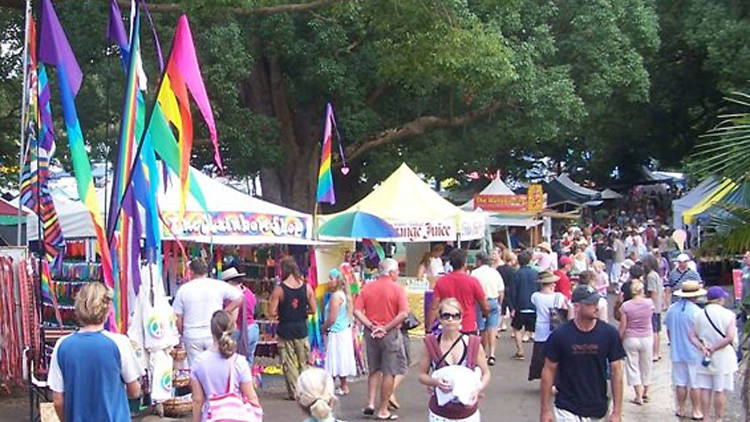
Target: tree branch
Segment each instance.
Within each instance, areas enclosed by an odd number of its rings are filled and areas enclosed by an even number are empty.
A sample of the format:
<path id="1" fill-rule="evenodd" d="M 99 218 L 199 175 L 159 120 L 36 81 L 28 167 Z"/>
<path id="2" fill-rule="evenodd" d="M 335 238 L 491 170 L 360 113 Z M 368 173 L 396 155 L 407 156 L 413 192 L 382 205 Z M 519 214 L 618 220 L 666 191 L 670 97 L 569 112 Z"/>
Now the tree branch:
<path id="1" fill-rule="evenodd" d="M 310 2 L 302 3 L 286 4 L 254 8 L 228 8 L 228 11 L 240 15 L 268 15 L 280 13 L 309 11 L 347 0 L 316 0 Z M 150 12 L 181 12 L 185 10 L 182 4 L 176 3 L 149 3 L 148 5 Z M 24 0 L 0 0 L 0 7 L 5 7 L 23 10 L 24 4 Z M 118 3 L 121 8 L 127 9 L 131 8 L 128 0 L 118 0 Z"/>
<path id="2" fill-rule="evenodd" d="M 345 152 L 347 159 L 352 161 L 371 149 L 409 137 L 422 134 L 428 131 L 440 128 L 459 127 L 467 124 L 479 119 L 490 116 L 502 108 L 512 108 L 518 106 L 514 104 L 505 104 L 498 101 L 494 101 L 482 109 L 472 111 L 460 116 L 449 117 L 423 116 L 418 117 L 413 120 L 398 127 L 388 129 L 354 144 L 347 148 Z"/>

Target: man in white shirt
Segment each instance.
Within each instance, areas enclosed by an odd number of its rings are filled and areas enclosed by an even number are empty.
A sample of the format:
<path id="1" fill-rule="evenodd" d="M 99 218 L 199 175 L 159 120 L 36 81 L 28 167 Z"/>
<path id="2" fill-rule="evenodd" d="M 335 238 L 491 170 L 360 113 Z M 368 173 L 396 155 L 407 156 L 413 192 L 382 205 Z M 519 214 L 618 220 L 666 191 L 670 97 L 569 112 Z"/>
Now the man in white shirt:
<path id="1" fill-rule="evenodd" d="M 477 310 L 477 319 L 478 327 L 481 333 L 483 346 L 488 355 L 488 365 L 494 366 L 495 360 L 495 353 L 497 341 L 496 332 L 499 324 L 500 310 L 500 303 L 502 303 L 505 288 L 503 279 L 499 272 L 490 266 L 491 260 L 485 252 L 478 252 L 475 257 L 476 261 L 476 268 L 470 273 L 473 277 L 477 278 L 486 296 L 489 307 L 489 312 L 486 317 L 482 315 L 481 310 Z"/>
<path id="2" fill-rule="evenodd" d="M 210 323 L 213 313 L 223 309 L 228 312 L 232 312 L 241 302 L 243 297 L 241 291 L 225 282 L 207 277 L 208 267 L 204 259 L 198 258 L 190 261 L 189 267 L 191 274 L 194 278 L 181 286 L 177 292 L 173 305 L 174 310 L 177 317 L 177 328 L 182 336 L 183 344 L 187 353 L 188 363 L 192 366 L 196 357 L 202 352 L 213 346 L 213 340 L 210 327 Z M 229 303 L 224 306 L 225 301 Z"/>

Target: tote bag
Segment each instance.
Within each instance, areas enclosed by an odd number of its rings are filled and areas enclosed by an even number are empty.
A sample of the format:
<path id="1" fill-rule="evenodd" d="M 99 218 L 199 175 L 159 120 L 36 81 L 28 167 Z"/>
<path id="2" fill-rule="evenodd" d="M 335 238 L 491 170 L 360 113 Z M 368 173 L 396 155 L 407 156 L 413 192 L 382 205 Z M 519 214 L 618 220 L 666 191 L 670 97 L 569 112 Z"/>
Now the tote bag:
<path id="1" fill-rule="evenodd" d="M 235 354 L 230 361 L 226 393 L 219 395 L 211 395 L 208 400 L 207 422 L 262 422 L 263 418 L 263 411 L 260 406 L 245 400 L 240 393 L 235 393 L 231 392 L 234 368 L 238 354 Z"/>

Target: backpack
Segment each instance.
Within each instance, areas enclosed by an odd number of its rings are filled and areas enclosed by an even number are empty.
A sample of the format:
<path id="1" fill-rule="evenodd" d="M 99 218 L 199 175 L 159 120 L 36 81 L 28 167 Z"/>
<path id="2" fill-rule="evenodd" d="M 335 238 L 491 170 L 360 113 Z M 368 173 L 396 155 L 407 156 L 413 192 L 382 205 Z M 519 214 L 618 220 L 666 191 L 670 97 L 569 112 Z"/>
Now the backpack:
<path id="1" fill-rule="evenodd" d="M 229 367 L 229 374 L 227 384 L 226 393 L 222 394 L 215 394 L 210 396 L 207 401 L 208 409 L 206 416 L 206 422 L 262 422 L 263 418 L 263 409 L 258 405 L 245 400 L 240 393 L 235 393 L 231 392 L 233 376 L 233 371 L 238 355 L 236 354 L 230 358 Z"/>
<path id="2" fill-rule="evenodd" d="M 431 360 L 434 364 L 434 368 L 438 369 L 455 345 L 463 338 L 463 334 L 458 338 L 445 354 L 441 353 L 438 337 L 435 334 L 425 335 L 424 341 L 425 347 Z M 469 340 L 467 346 L 467 367 L 472 370 L 477 366 L 476 362 L 476 358 L 481 342 L 481 337 L 474 335 L 469 335 Z"/>

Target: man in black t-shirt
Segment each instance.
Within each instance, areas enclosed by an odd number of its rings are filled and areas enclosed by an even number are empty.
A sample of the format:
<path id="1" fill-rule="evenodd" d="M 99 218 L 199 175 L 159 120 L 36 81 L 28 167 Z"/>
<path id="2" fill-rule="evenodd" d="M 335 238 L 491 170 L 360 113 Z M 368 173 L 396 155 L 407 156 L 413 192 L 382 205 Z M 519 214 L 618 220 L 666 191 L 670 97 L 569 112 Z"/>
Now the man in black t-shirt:
<path id="1" fill-rule="evenodd" d="M 621 422 L 623 387 L 622 367 L 625 353 L 617 330 L 612 326 L 598 319 L 598 304 L 600 296 L 594 287 L 579 284 L 572 293 L 572 299 L 575 309 L 576 318 L 552 332 L 545 345 L 545 365 L 542 373 L 541 386 L 541 403 L 540 422 L 556 422 L 580 421 L 582 417 L 591 422 L 605 421 L 608 409 L 606 366 L 610 366 L 613 406 L 608 422 Z M 552 408 L 551 403 L 553 381 L 558 391 Z"/>

